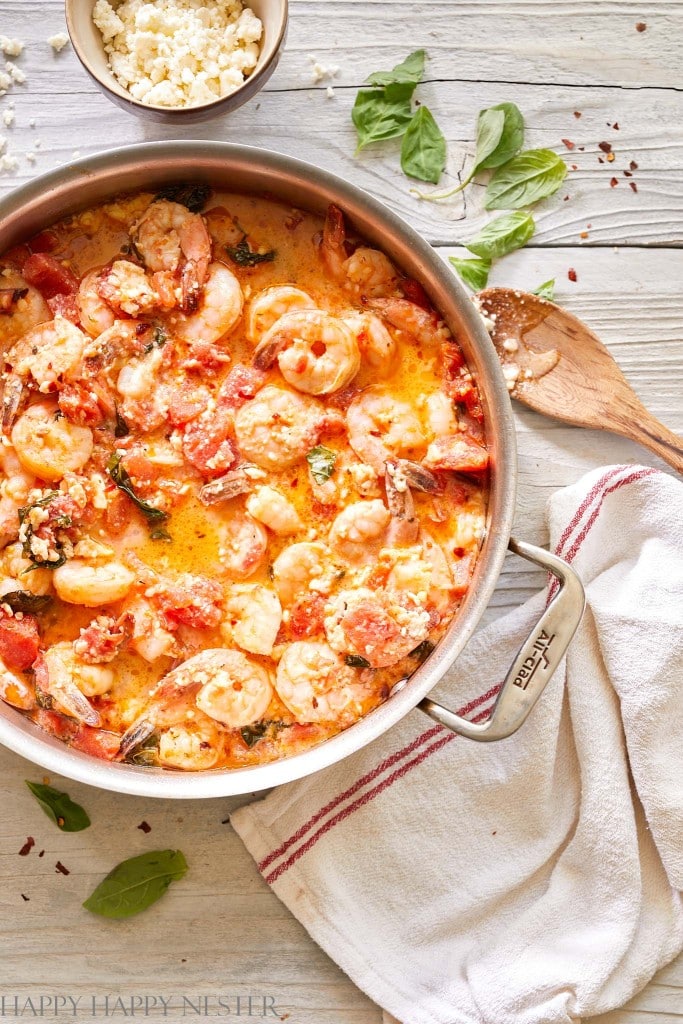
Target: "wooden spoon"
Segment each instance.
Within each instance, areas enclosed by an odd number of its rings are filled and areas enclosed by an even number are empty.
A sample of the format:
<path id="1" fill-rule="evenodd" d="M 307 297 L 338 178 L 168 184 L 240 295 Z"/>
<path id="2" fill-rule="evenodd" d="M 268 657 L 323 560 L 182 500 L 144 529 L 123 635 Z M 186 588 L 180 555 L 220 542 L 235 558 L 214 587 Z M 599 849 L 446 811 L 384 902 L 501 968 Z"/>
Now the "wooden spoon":
<path id="1" fill-rule="evenodd" d="M 683 440 L 658 421 L 640 402 L 607 349 L 590 329 L 570 313 L 545 299 L 510 288 L 493 287 L 480 292 L 478 296 L 482 313 L 493 321 L 491 336 L 500 358 L 512 397 L 541 413 L 577 426 L 611 431 L 635 441 L 654 452 L 679 472 L 683 474 Z"/>

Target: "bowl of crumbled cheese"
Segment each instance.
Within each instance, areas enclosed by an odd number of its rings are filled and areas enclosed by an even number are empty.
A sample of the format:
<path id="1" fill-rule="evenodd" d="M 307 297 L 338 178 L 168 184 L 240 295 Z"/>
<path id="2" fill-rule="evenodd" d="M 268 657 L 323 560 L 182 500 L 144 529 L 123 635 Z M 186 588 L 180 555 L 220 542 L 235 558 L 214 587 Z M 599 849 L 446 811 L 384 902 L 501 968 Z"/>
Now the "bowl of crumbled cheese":
<path id="1" fill-rule="evenodd" d="M 154 120 L 190 123 L 215 117 L 236 109 L 261 89 L 276 67 L 287 28 L 287 0 L 66 0 L 67 26 L 75 52 L 88 73 L 107 96 L 118 105 Z"/>

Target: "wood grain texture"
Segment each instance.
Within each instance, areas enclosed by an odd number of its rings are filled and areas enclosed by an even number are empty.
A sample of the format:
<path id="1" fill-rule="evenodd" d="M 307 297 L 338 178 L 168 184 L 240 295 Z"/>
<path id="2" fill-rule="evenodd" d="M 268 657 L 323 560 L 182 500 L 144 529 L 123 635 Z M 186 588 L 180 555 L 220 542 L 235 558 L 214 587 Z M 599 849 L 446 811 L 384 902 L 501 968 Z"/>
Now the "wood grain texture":
<path id="1" fill-rule="evenodd" d="M 232 116 L 184 131 L 182 136 L 251 143 L 312 160 L 378 195 L 439 247 L 441 257 L 465 254 L 459 247 L 484 223 L 481 185 L 438 207 L 413 199 L 398 168 L 397 143 L 374 147 L 355 160 L 350 112 L 357 88 L 370 71 L 396 64 L 412 46 L 429 50 L 428 78 L 418 94 L 432 109 L 448 137 L 450 162 L 443 182 L 455 180 L 472 156 L 476 112 L 483 106 L 513 99 L 525 113 L 528 145 L 556 147 L 578 169 L 569 173 L 565 192 L 537 208 L 538 229 L 531 246 L 496 264 L 490 282 L 529 289 L 556 276 L 558 301 L 589 325 L 604 342 L 645 405 L 674 431 L 683 432 L 683 91 L 680 44 L 683 33 L 683 3 L 676 0 L 468 0 L 292 0 L 287 49 L 264 94 Z M 39 991 L 80 996 L 84 1007 L 93 996 L 271 995 L 292 1024 L 394 1024 L 329 961 L 266 886 L 225 818 L 238 801 L 160 802 L 103 793 L 65 780 L 62 785 L 89 810 L 94 825 L 85 833 L 63 835 L 48 820 L 25 788 L 23 778 L 41 780 L 43 771 L 0 749 L 0 797 L 3 809 L 0 854 L 0 992 L 34 997 Z M 65 27 L 61 0 L 2 0 L 0 32 L 26 40 L 27 49 L 19 61 L 29 80 L 0 100 L 0 114 L 13 101 L 17 120 L 0 132 L 21 161 L 17 173 L 0 176 L 0 197 L 38 173 L 94 151 L 133 142 L 178 137 L 179 130 L 136 120 L 111 105 L 88 80 L 70 48 L 55 56 L 45 38 Z M 515 529 L 521 539 L 545 542 L 544 506 L 551 493 L 593 468 L 613 461 L 663 465 L 634 443 L 604 433 L 567 427 L 515 405 L 519 453 L 519 489 Z M 82 911 L 81 902 L 116 861 L 158 847 L 181 847 L 191 869 L 153 909 L 129 922 L 105 922 Z M 683 964 L 680 957 L 624 1008 L 596 1019 L 590 1024 L 673 1024 L 683 1021 Z M 537 591 L 544 579 L 518 558 L 509 557 L 486 618 L 493 619 Z M 312 55 L 339 73 L 316 87 L 311 82 Z M 598 164 L 600 140 L 614 146 L 615 162 Z M 37 844 L 27 858 L 16 855 L 29 834 Z M 637 161 L 635 194 L 622 172 Z M 147 836 L 135 827 L 144 819 L 153 827 Z M 55 871 L 57 859 L 71 871 L 67 877 Z M 183 1020 L 178 1009 L 165 1020 Z"/>

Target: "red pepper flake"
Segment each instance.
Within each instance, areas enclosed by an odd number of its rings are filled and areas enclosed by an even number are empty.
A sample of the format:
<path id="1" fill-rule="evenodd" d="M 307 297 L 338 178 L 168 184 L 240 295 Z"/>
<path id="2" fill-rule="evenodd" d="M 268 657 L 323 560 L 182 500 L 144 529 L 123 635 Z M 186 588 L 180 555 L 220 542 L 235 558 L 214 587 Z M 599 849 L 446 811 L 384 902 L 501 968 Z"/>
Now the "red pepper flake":
<path id="1" fill-rule="evenodd" d="M 607 155 L 607 161 L 611 163 L 612 162 L 614 162 L 615 158 L 615 154 L 612 152 Z"/>
<path id="2" fill-rule="evenodd" d="M 647 27 L 646 23 L 642 22 L 638 22 L 635 26 L 637 32 L 642 33 L 642 32 L 646 31 Z"/>
<path id="3" fill-rule="evenodd" d="M 228 818 L 221 820 L 221 824 L 230 824 L 231 819 L 228 816 Z"/>
<path id="4" fill-rule="evenodd" d="M 616 121 L 612 126 L 613 130 L 620 130 L 620 127 L 618 123 Z"/>
<path id="5" fill-rule="evenodd" d="M 45 850 L 43 849 L 39 852 L 38 857 L 41 858 L 44 856 L 45 852 Z"/>
<path id="6" fill-rule="evenodd" d="M 578 149 L 580 152 L 584 152 L 585 150 L 585 146 L 579 146 Z"/>
<path id="7" fill-rule="evenodd" d="M 633 176 L 631 171 L 624 170 L 623 173 L 625 177 L 630 178 Z"/>
<path id="8" fill-rule="evenodd" d="M 602 157 L 598 157 L 598 161 L 600 164 L 604 164 L 605 161 L 604 160 Z"/>
<path id="9" fill-rule="evenodd" d="M 30 898 L 23 893 L 21 893 L 21 895 L 22 899 L 26 902 L 30 902 Z"/>
<path id="10" fill-rule="evenodd" d="M 635 160 L 631 160 L 629 165 L 630 171 L 634 171 L 638 169 L 638 165 Z"/>
<path id="11" fill-rule="evenodd" d="M 638 191 L 636 183 L 632 181 L 629 182 L 630 187 L 634 192 L 634 193 Z"/>
<path id="12" fill-rule="evenodd" d="M 612 148 L 611 143 L 603 141 L 598 144 L 599 149 L 606 153 L 611 152 Z"/>
<path id="13" fill-rule="evenodd" d="M 566 195 L 563 200 L 564 201 L 568 201 L 570 198 L 570 196 L 568 195 Z"/>
<path id="14" fill-rule="evenodd" d="M 577 280 L 577 273 L 575 269 L 571 267 L 568 271 L 568 279 L 572 282 L 576 282 Z"/>
<path id="15" fill-rule="evenodd" d="M 592 223 L 587 223 L 586 227 L 589 229 L 592 228 Z"/>
<path id="16" fill-rule="evenodd" d="M 20 856 L 27 856 L 35 845 L 35 841 L 33 837 L 28 836 L 25 843 L 20 850 L 19 853 Z"/>
<path id="17" fill-rule="evenodd" d="M 616 177 L 612 177 L 610 181 L 610 187 L 614 188 L 615 187 L 617 186 L 619 182 L 617 178 Z"/>
<path id="18" fill-rule="evenodd" d="M 578 165 L 572 163 L 571 168 L 574 171 L 578 170 Z"/>
<path id="19" fill-rule="evenodd" d="M 144 820 L 136 827 L 141 831 L 146 834 L 150 833 L 152 829 L 148 822 Z"/>
<path id="20" fill-rule="evenodd" d="M 578 119 L 582 116 L 582 112 L 578 111 L 574 111 L 574 117 Z"/>
<path id="21" fill-rule="evenodd" d="M 570 140 L 562 137 L 561 141 L 565 147 L 569 150 L 573 150 L 574 149 L 576 144 Z"/>
<path id="22" fill-rule="evenodd" d="M 55 867 L 57 872 L 61 873 L 67 876 L 70 874 L 70 870 L 63 865 L 61 861 L 57 861 Z"/>

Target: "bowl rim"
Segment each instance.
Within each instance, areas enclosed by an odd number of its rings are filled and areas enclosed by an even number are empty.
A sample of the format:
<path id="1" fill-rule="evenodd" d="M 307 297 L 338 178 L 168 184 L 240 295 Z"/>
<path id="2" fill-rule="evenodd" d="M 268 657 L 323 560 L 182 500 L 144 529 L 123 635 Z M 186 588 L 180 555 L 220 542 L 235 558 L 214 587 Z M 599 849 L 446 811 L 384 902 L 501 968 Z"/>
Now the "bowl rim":
<path id="1" fill-rule="evenodd" d="M 216 110 L 229 101 L 237 102 L 237 97 L 244 97 L 238 105 L 249 100 L 269 78 L 287 32 L 289 12 L 289 0 L 276 0 L 279 4 L 279 23 L 275 39 L 269 47 L 270 51 L 260 67 L 256 67 L 237 89 L 226 95 L 204 103 L 178 107 L 172 107 L 146 103 L 133 97 L 128 90 L 116 82 L 116 89 L 95 70 L 77 31 L 73 11 L 79 0 L 64 0 L 67 31 L 74 51 L 82 66 L 96 83 L 111 97 L 118 103 L 128 105 L 143 112 L 149 112 L 169 118 L 192 119 L 192 114 L 205 113 Z M 94 7 L 95 0 L 89 0 L 90 6 Z M 248 0 L 244 0 L 244 6 L 249 6 Z"/>
<path id="2" fill-rule="evenodd" d="M 98 201 L 125 191 L 124 174 L 139 175 L 142 165 L 148 172 L 156 168 L 168 181 L 170 164 L 180 163 L 201 180 L 210 180 L 211 173 L 240 173 L 280 177 L 281 199 L 287 186 L 298 187 L 309 197 L 308 208 L 334 200 L 356 224 L 363 216 L 400 241 L 419 265 L 423 279 L 450 301 L 476 349 L 480 379 L 494 453 L 489 495 L 489 529 L 477 561 L 474 583 L 436 650 L 402 685 L 395 687 L 389 699 L 346 730 L 301 753 L 264 764 L 235 769 L 180 772 L 102 761 L 72 748 L 44 732 L 7 704 L 0 707 L 0 743 L 48 770 L 103 789 L 147 797 L 204 799 L 251 793 L 310 775 L 365 747 L 401 720 L 434 688 L 473 634 L 496 586 L 503 564 L 514 517 L 517 479 L 516 438 L 511 402 L 497 355 L 482 318 L 462 284 L 426 240 L 390 208 L 363 189 L 311 163 L 269 150 L 230 143 L 182 140 L 141 143 L 115 150 L 106 150 L 38 176 L 0 200 L 0 252 L 16 242 L 16 224 L 27 211 L 34 215 L 62 193 L 72 197 L 83 177 L 111 182 Z M 278 199 L 277 184 L 253 189 L 253 194 L 269 192 Z M 1 236 L 9 221 L 9 241 L 6 245 Z M 69 213 L 85 204 L 72 201 Z M 361 230 L 371 240 L 373 233 Z M 180 168 L 175 180 L 184 176 Z"/>

